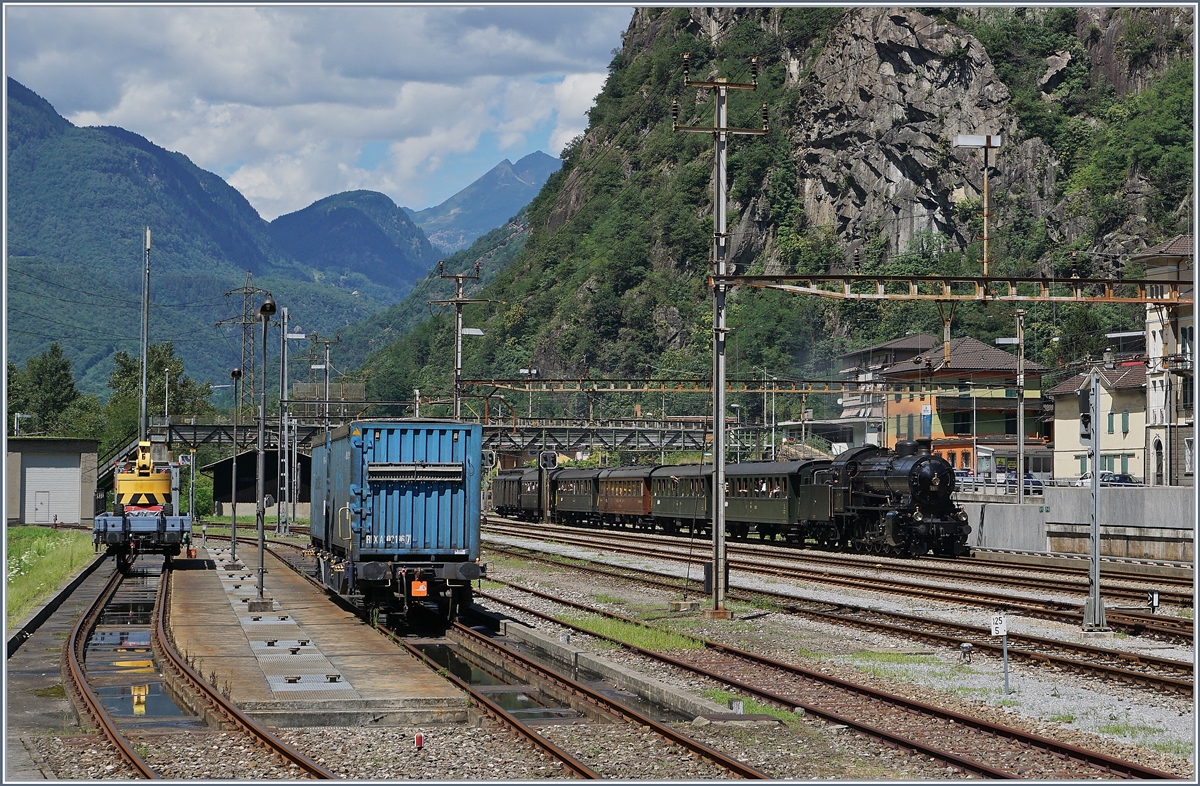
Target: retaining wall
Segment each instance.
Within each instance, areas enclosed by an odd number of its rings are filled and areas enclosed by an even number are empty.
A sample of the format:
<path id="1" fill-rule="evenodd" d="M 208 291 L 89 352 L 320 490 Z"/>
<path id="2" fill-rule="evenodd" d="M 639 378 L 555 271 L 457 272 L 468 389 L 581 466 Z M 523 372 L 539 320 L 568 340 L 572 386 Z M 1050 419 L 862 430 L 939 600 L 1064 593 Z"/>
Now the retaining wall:
<path id="1" fill-rule="evenodd" d="M 1090 551 L 1090 490 L 1086 488 L 1047 487 L 1042 495 L 1027 497 L 1024 505 L 1006 501 L 1003 496 L 990 499 L 981 494 L 963 494 L 956 497 L 967 513 L 972 530 L 967 543 L 973 547 L 1086 554 Z M 1195 502 L 1193 489 L 1181 487 L 1113 487 L 1099 489 L 1101 555 L 1189 562 L 1194 560 Z"/>

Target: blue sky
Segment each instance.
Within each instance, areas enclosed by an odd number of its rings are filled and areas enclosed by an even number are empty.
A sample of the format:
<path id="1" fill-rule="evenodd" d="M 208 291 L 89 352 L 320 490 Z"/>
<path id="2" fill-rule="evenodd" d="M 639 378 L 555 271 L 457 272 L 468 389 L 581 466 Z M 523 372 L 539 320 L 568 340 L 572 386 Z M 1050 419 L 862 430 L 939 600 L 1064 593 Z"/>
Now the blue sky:
<path id="1" fill-rule="evenodd" d="M 590 5 L 225 6 L 5 5 L 5 73 L 43 97 L 75 125 L 116 125 L 134 131 L 224 177 L 268 220 L 339 191 L 377 189 L 402 205 L 418 210 L 442 202 L 505 158 L 514 161 L 538 149 L 553 155 L 586 127 L 586 112 L 603 83 L 609 62 L 632 15 L 632 6 Z"/>

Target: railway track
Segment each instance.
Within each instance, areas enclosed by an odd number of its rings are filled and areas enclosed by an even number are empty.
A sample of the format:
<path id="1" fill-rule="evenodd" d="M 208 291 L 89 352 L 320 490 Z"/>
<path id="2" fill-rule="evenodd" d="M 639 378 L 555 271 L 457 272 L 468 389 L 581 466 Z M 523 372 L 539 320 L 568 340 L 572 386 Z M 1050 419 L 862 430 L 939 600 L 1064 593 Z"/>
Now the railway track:
<path id="1" fill-rule="evenodd" d="M 151 645 L 161 665 L 177 675 L 176 689 L 184 686 L 194 694 L 196 702 L 208 705 L 222 723 L 278 757 L 289 775 L 303 774 L 311 778 L 332 779 L 332 775 L 311 760 L 289 747 L 268 731 L 246 717 L 214 687 L 201 678 L 174 649 L 169 633 L 170 570 L 165 567 L 158 572 L 154 597 L 154 618 L 151 636 Z M 125 576 L 115 570 L 111 577 L 71 631 L 64 648 L 67 675 L 71 690 L 83 710 L 80 714 L 91 718 L 100 734 L 113 746 L 118 756 L 135 777 L 160 780 L 162 776 L 138 751 L 145 743 L 134 746 L 108 711 L 88 675 L 86 657 L 89 640 L 106 607 L 116 595 Z"/>
<path id="2" fill-rule="evenodd" d="M 424 652 L 400 635 L 383 625 L 375 624 L 376 630 L 443 677 L 456 685 L 468 695 L 475 706 L 486 715 L 552 759 L 561 763 L 564 773 L 574 778 L 594 780 L 601 779 L 600 775 L 575 757 L 529 727 L 485 694 L 444 668 Z M 312 562 L 302 556 L 303 548 L 295 543 L 271 540 L 266 550 L 321 592 L 327 594 L 326 588 L 311 575 Z M 337 596 L 329 595 L 332 601 L 365 619 L 362 610 L 347 603 Z M 292 555 L 285 555 L 276 550 L 273 546 L 282 546 L 294 551 Z M 227 540 L 229 536 L 214 536 L 218 539 Z"/>
<path id="3" fill-rule="evenodd" d="M 866 554 L 821 552 L 780 541 L 731 540 L 727 540 L 727 553 L 755 557 L 765 557 L 783 565 L 802 567 L 820 566 L 828 568 L 882 568 L 893 574 L 921 577 L 937 581 L 953 580 L 1031 589 L 1050 594 L 1085 595 L 1089 592 L 1087 568 L 1059 565 L 1035 566 L 989 561 L 985 564 L 965 558 L 951 559 L 936 557 L 909 559 Z M 1102 592 L 1111 599 L 1144 603 L 1148 589 L 1158 590 L 1162 604 L 1189 607 L 1193 604 L 1192 579 L 1165 575 L 1146 575 L 1106 570 L 1101 579 Z M 555 538 L 590 532 L 584 529 L 554 525 L 532 525 L 504 520 L 504 524 L 496 524 L 494 519 L 489 521 L 489 527 L 509 527 L 509 534 L 516 534 L 512 528 Z M 651 545 L 679 546 L 681 538 L 638 531 L 616 529 L 603 531 L 619 533 L 623 540 Z M 1130 588 L 1129 583 L 1141 584 Z"/>
<path id="4" fill-rule="evenodd" d="M 657 721 L 644 714 L 612 700 L 576 680 L 546 669 L 535 661 L 477 631 L 460 624 L 454 624 L 453 633 L 471 645 L 474 652 L 488 652 L 492 658 L 515 664 L 520 671 L 530 674 L 537 683 L 549 683 L 573 698 L 573 704 L 583 703 L 604 713 L 619 721 L 640 727 L 639 731 L 648 729 L 669 741 L 710 762 L 730 775 L 745 779 L 768 779 L 767 775 L 743 763 L 675 731 L 668 725 Z"/>
<path id="5" fill-rule="evenodd" d="M 1088 645 L 1020 634 L 1009 633 L 1008 657 L 1171 693 L 1193 695 L 1194 664 L 1186 661 L 1127 653 Z M 990 628 L 953 623 L 932 618 L 874 609 L 849 603 L 807 603 L 793 596 L 761 590 L 753 591 L 729 588 L 729 599 L 751 602 L 765 599 L 770 607 L 779 611 L 835 625 L 847 625 L 957 649 L 964 643 L 970 643 L 977 651 L 1000 655 L 1001 647 L 990 634 Z M 658 587 L 676 592 L 682 589 L 679 578 L 641 568 L 607 566 L 600 563 L 587 564 L 575 557 L 569 562 L 531 553 L 523 549 L 497 549 L 509 554 L 567 568 Z M 687 587 L 696 592 L 702 591 L 700 580 L 689 580 Z"/>
<path id="6" fill-rule="evenodd" d="M 487 599 L 582 633 L 611 641 L 650 659 L 712 679 L 767 703 L 804 712 L 850 728 L 903 750 L 933 758 L 973 776 L 1004 779 L 1040 778 L 1069 779 L 1105 778 L 1176 779 L 1170 774 L 1056 741 L 824 675 L 694 636 L 703 648 L 671 656 L 639 648 L 488 593 L 480 593 Z M 502 581 L 514 589 L 572 609 L 650 628 L 655 626 L 582 604 L 572 602 Z"/>
<path id="7" fill-rule="evenodd" d="M 546 669 L 535 661 L 473 629 L 457 623 L 452 628 L 454 636 L 468 643 L 472 652 L 485 652 L 496 658 L 515 665 L 516 669 L 529 675 L 534 682 L 553 685 L 557 694 L 572 697 L 572 704 L 582 703 L 589 714 L 598 711 L 643 730 L 648 729 L 735 777 L 746 779 L 767 779 L 767 775 L 741 762 L 675 731 L 669 726 L 610 699 L 576 680 Z M 378 631 L 464 690 L 485 714 L 512 730 L 548 755 L 562 763 L 566 772 L 581 779 L 601 779 L 605 777 L 515 717 L 482 691 L 448 671 L 426 653 L 401 636 L 382 625 L 375 625 Z M 325 590 L 304 569 L 304 560 L 289 558 L 268 547 L 269 551 L 316 587 Z M 292 543 L 276 542 L 293 549 L 298 548 Z"/>
<path id="8" fill-rule="evenodd" d="M 878 592 L 886 592 L 955 603 L 970 603 L 986 608 L 1019 612 L 1025 616 L 1070 624 L 1082 624 L 1083 613 L 1081 604 L 1013 595 L 961 586 L 936 586 L 884 576 L 852 575 L 823 568 L 773 564 L 780 561 L 772 555 L 772 564 L 763 562 L 761 556 L 731 544 L 727 548 L 730 568 L 758 574 Z M 489 523 L 484 532 L 526 539 L 548 539 L 560 544 L 577 546 L 612 553 L 654 557 L 700 567 L 707 559 L 707 549 L 681 545 L 675 539 L 659 536 L 632 535 L 605 529 L 602 534 L 559 527 L 538 529 L 529 525 L 499 525 Z M 1107 623 L 1115 630 L 1136 635 L 1150 634 L 1174 641 L 1191 641 L 1193 636 L 1192 619 L 1135 613 L 1113 609 L 1106 611 Z M 882 562 L 869 561 L 861 567 L 882 571 L 885 566 Z M 939 575 L 941 582 L 950 579 L 943 571 Z"/>

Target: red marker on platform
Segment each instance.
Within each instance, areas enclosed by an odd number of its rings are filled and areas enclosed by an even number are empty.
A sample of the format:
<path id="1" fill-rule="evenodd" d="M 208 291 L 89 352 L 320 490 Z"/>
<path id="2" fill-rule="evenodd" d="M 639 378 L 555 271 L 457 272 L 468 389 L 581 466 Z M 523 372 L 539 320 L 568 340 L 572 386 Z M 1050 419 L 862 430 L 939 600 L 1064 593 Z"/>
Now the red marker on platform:
<path id="1" fill-rule="evenodd" d="M 418 732 L 415 736 L 415 746 L 417 750 L 421 750 L 423 747 L 423 734 Z"/>

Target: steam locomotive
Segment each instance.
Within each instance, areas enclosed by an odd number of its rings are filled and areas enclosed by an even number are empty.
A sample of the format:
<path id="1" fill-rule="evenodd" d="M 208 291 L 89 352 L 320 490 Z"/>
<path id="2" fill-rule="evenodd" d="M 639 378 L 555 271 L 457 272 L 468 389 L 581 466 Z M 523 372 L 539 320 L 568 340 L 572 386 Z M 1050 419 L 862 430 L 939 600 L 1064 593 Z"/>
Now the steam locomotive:
<path id="1" fill-rule="evenodd" d="M 826 549 L 906 556 L 926 555 L 957 556 L 969 553 L 966 541 L 970 530 L 965 512 L 950 499 L 956 483 L 952 466 L 930 452 L 930 440 L 900 441 L 893 450 L 876 446 L 855 447 L 830 460 L 750 462 L 726 465 L 726 530 L 729 537 L 746 539 L 752 530 L 762 538 L 814 545 Z M 657 465 L 602 469 L 516 469 L 500 472 L 493 482 L 493 506 L 499 515 L 531 521 L 546 519 L 565 524 L 587 526 L 630 526 L 673 533 L 705 534 L 711 531 L 712 465 Z"/>

